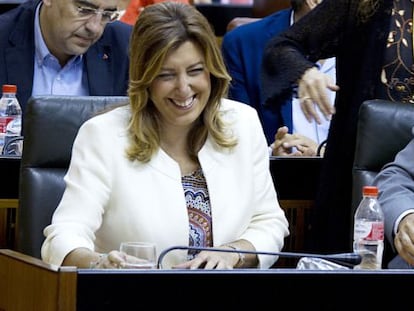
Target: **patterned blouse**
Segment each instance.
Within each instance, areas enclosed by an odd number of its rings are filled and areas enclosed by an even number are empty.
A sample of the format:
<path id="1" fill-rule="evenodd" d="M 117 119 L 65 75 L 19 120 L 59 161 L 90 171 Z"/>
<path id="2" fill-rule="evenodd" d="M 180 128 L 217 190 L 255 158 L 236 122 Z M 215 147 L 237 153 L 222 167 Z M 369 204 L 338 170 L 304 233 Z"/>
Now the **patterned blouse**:
<path id="1" fill-rule="evenodd" d="M 189 230 L 190 234 L 189 239 L 189 246 L 206 247 L 213 246 L 212 227 L 211 207 L 206 180 L 201 168 L 200 168 L 188 175 L 182 176 L 182 183 L 186 200 L 187 208 L 189 219 Z M 197 251 L 189 251 L 188 255 L 188 259 L 192 259 L 196 255 Z"/>

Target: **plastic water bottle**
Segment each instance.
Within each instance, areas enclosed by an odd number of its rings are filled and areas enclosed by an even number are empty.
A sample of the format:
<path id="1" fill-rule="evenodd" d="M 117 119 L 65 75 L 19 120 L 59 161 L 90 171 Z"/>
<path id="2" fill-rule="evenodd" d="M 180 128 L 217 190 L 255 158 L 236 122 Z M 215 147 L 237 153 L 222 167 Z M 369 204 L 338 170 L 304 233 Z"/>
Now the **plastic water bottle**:
<path id="1" fill-rule="evenodd" d="M 384 215 L 380 205 L 377 199 L 378 193 L 378 188 L 374 186 L 363 186 L 363 197 L 354 215 L 354 240 L 353 247 L 355 252 L 360 254 L 362 258 L 361 263 L 354 268 L 356 269 L 381 269 L 384 246 Z"/>
<path id="2" fill-rule="evenodd" d="M 16 85 L 2 85 L 2 96 L 0 99 L 0 144 L 1 154 L 6 155 L 10 155 L 21 156 L 23 142 L 21 138 L 22 112 L 21 107 L 16 97 L 17 87 Z"/>

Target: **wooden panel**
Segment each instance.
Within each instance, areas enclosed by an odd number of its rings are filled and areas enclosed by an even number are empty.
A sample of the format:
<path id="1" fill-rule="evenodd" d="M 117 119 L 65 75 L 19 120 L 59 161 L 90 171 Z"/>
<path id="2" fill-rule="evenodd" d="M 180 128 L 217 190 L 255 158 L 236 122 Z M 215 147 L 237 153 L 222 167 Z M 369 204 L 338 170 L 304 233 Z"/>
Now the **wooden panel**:
<path id="1" fill-rule="evenodd" d="M 314 200 L 279 200 L 280 205 L 285 212 L 287 218 L 289 223 L 289 228 L 290 232 L 289 236 L 285 238 L 285 241 L 283 251 L 288 252 L 307 252 L 305 243 L 308 232 L 310 228 L 310 214 L 311 210 L 314 206 Z M 295 268 L 299 259 L 292 258 L 280 258 L 273 267 L 278 268 Z"/>
<path id="2" fill-rule="evenodd" d="M 7 241 L 6 237 L 7 227 L 7 210 L 5 209 L 0 209 L 0 248 L 7 248 Z"/>
<path id="3" fill-rule="evenodd" d="M 314 200 L 281 200 L 280 203 L 285 212 L 289 222 L 290 235 L 285 242 L 285 251 L 304 251 L 305 242 L 306 234 L 309 229 L 310 223 L 309 219 L 310 215 L 310 211 L 314 206 Z"/>
<path id="4" fill-rule="evenodd" d="M 309 240 L 311 225 L 311 213 L 314 208 L 320 169 L 323 159 L 318 157 L 270 157 L 270 169 L 275 187 L 278 195 L 280 205 L 284 210 L 289 223 L 290 234 L 285 240 L 285 245 L 282 251 L 291 252 L 313 252 L 309 247 L 311 244 Z M 290 258 L 280 258 L 275 267 L 295 267 L 298 260 Z"/>
<path id="5" fill-rule="evenodd" d="M 0 156 L 0 171 L 3 177 L 0 183 L 0 248 L 6 248 L 13 249 L 15 245 L 16 218 L 18 203 L 19 174 L 20 172 L 20 158 L 13 156 Z"/>
<path id="6" fill-rule="evenodd" d="M 0 209 L 18 208 L 18 199 L 16 198 L 14 199 L 0 199 Z"/>
<path id="7" fill-rule="evenodd" d="M 46 264 L 39 259 L 31 257 L 9 250 L 0 250 L 0 310 L 15 311 L 76 311 L 76 305 L 77 271 L 75 267 L 59 267 Z"/>
<path id="8" fill-rule="evenodd" d="M 16 236 L 15 237 L 16 227 L 16 218 L 18 203 L 18 199 L 0 199 L 0 248 L 5 248 L 14 249 Z"/>

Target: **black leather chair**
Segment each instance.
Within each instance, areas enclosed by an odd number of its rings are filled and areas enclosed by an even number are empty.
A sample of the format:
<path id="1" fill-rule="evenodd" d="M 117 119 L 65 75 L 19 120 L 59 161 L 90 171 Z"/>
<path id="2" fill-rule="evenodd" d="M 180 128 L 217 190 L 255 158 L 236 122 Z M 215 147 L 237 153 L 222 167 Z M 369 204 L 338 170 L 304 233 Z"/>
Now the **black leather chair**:
<path id="1" fill-rule="evenodd" d="M 128 103 L 128 97 L 89 96 L 85 97 L 57 96 L 42 96 L 29 99 L 23 122 L 24 144 L 20 172 L 19 195 L 19 205 L 17 219 L 17 242 L 16 249 L 21 252 L 40 259 L 40 250 L 44 239 L 43 232 L 44 227 L 50 223 L 52 215 L 61 198 L 65 187 L 63 178 L 69 165 L 72 146 L 76 135 L 81 124 L 94 115 L 105 110 Z"/>
<path id="2" fill-rule="evenodd" d="M 362 187 L 365 185 L 371 185 L 376 175 L 386 163 L 393 161 L 395 156 L 412 138 L 411 129 L 414 125 L 414 105 L 398 102 L 393 102 L 385 100 L 369 100 L 364 102 L 360 108 L 357 132 L 357 136 L 355 154 L 353 168 L 353 177 L 351 219 L 351 223 L 353 224 L 354 213 L 362 197 Z M 388 243 L 386 242 L 383 263 L 384 268 L 392 256 Z"/>

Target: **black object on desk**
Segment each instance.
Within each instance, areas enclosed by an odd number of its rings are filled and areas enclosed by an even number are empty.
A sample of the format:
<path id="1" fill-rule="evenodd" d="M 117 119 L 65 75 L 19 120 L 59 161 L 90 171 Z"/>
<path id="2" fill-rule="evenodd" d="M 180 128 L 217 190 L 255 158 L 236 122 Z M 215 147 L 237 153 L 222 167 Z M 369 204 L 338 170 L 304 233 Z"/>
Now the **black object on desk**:
<path id="1" fill-rule="evenodd" d="M 363 307 L 373 311 L 384 304 L 384 296 L 392 299 L 393 309 L 397 309 L 396 305 L 411 305 L 408 285 L 414 282 L 414 271 L 396 270 L 363 271 L 359 270 L 312 270 L 278 269 L 261 270 L 253 269 L 236 269 L 234 270 L 151 270 L 144 271 L 112 270 L 78 270 L 77 279 L 77 311 L 102 310 L 116 310 L 154 308 L 158 310 L 171 309 L 175 307 L 187 309 L 188 306 L 203 306 L 202 309 L 221 310 L 225 309 L 236 310 L 246 309 L 246 303 L 250 302 L 254 310 L 270 309 L 277 309 L 278 304 L 288 305 L 289 309 L 296 310 L 302 309 L 307 310 L 359 310 Z M 357 303 L 354 292 L 361 296 Z M 371 295 L 366 299 L 361 298 Z"/>

